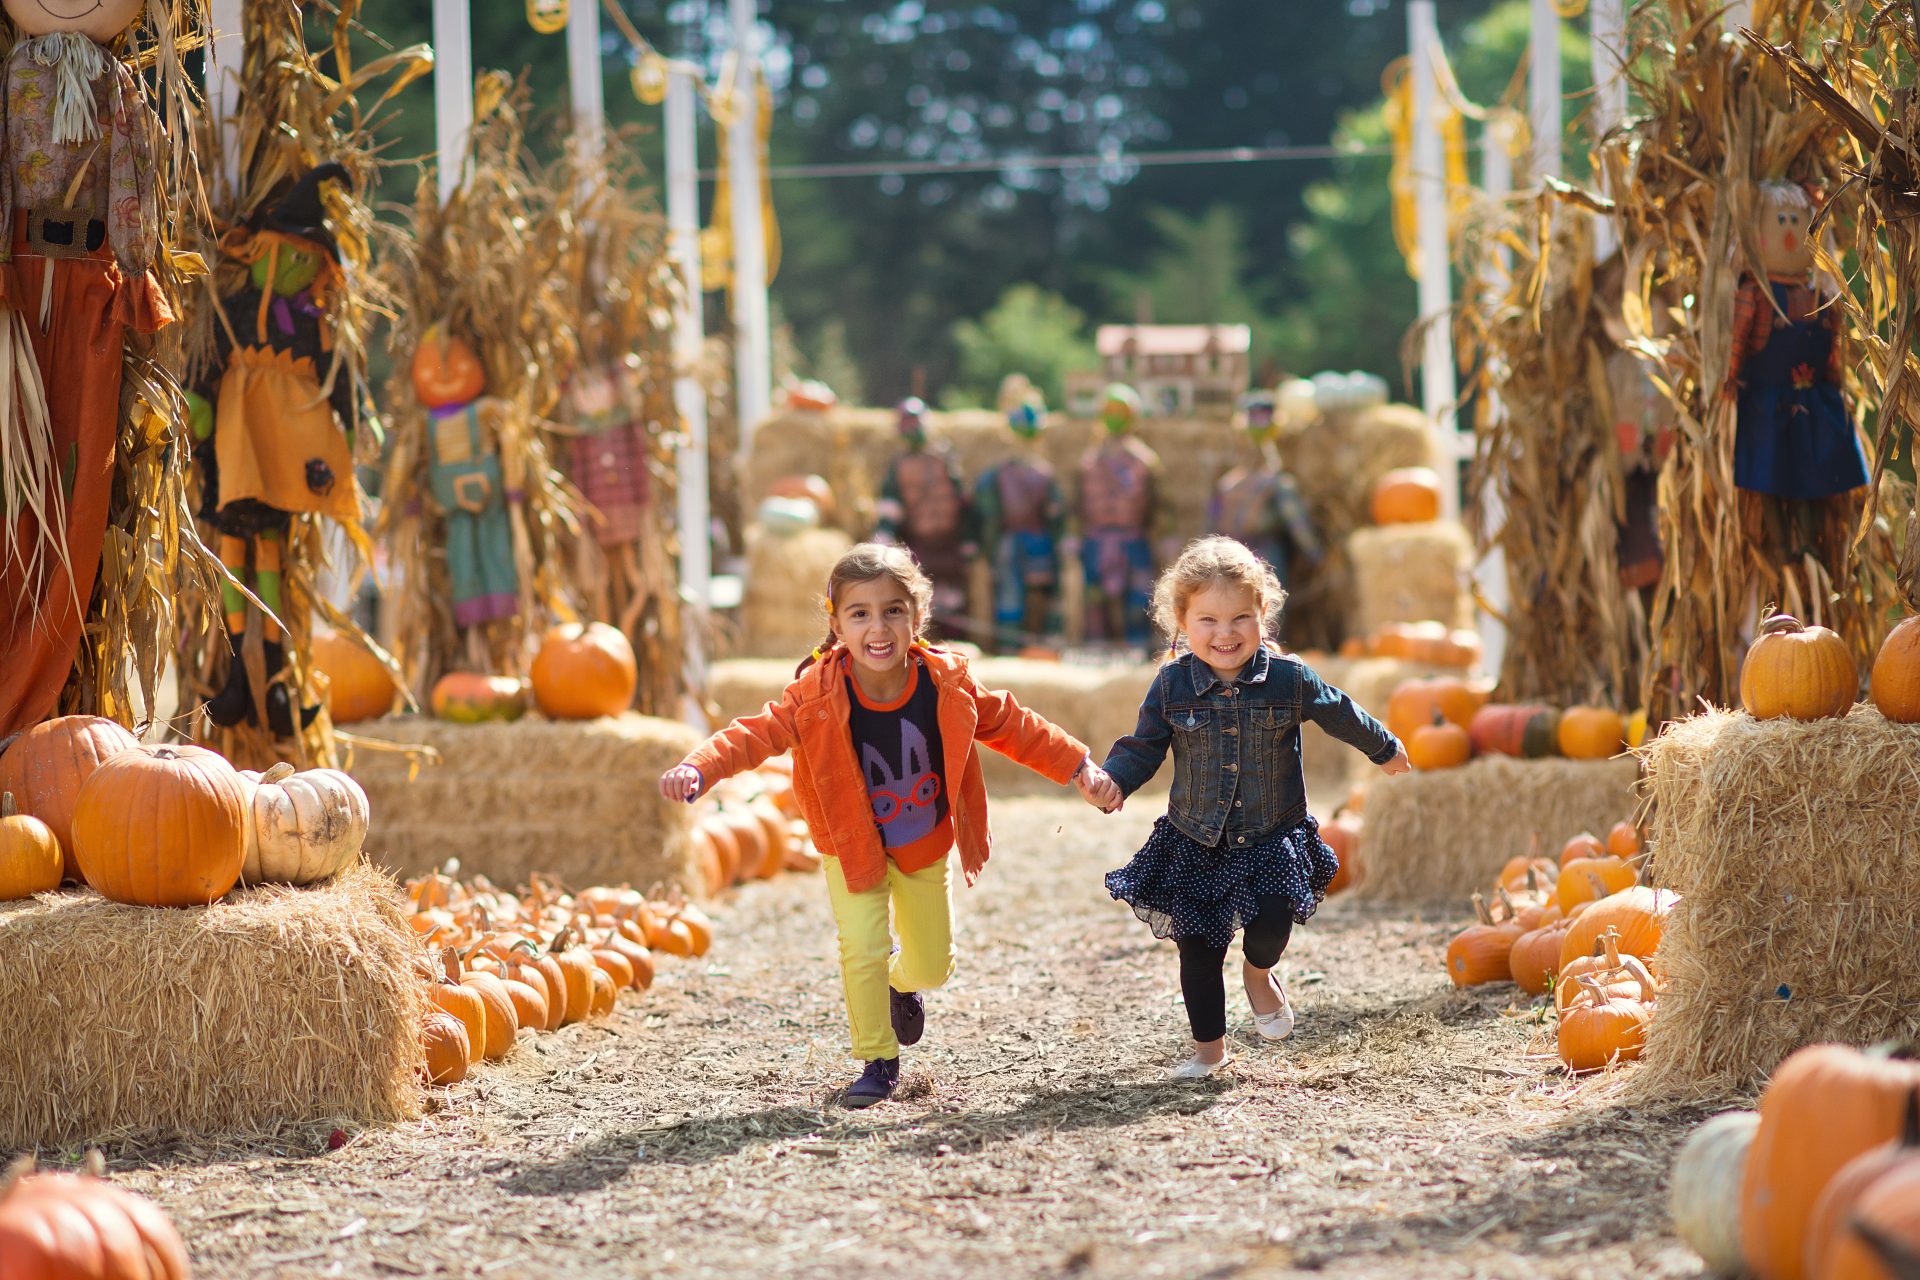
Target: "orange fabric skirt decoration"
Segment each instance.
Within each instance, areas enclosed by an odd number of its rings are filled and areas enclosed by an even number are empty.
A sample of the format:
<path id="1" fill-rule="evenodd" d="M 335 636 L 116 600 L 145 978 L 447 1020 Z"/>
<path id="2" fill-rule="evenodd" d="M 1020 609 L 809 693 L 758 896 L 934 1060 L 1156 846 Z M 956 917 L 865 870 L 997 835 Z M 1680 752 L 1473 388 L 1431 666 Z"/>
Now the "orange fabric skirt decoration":
<path id="1" fill-rule="evenodd" d="M 283 351 L 235 346 L 218 392 L 216 436 L 219 496 L 222 506 L 249 498 L 282 511 L 320 513 L 346 523 L 359 519 L 359 510 L 350 445 L 316 379 L 311 362 Z"/>

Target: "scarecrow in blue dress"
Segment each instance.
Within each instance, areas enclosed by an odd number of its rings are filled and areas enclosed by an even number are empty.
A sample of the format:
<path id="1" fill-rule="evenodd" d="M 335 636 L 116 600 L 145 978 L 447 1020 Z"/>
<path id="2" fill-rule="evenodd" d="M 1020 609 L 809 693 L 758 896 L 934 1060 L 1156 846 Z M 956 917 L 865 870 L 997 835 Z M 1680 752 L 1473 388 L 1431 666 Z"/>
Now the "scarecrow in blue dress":
<path id="1" fill-rule="evenodd" d="M 1060 587 L 1060 544 L 1065 535 L 1066 500 L 1053 468 L 1038 443 L 1046 424 L 1046 407 L 1039 393 L 1024 378 L 1009 379 L 1002 389 L 1001 406 L 1013 434 L 1022 444 L 1021 452 L 998 462 L 979 478 L 974 498 L 984 545 L 991 557 L 995 647 L 1004 651 L 1038 645 L 1049 626 Z"/>

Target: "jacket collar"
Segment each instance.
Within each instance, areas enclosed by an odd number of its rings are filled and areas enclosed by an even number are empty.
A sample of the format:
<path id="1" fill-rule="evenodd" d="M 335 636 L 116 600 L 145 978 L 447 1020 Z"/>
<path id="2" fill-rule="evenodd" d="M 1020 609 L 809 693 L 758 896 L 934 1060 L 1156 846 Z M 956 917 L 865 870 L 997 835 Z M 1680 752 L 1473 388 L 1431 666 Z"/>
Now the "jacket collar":
<path id="1" fill-rule="evenodd" d="M 845 665 L 848 658 L 847 651 L 837 643 L 822 652 L 821 657 L 799 677 L 801 693 L 808 698 L 844 696 Z M 928 675 L 943 689 L 967 670 L 967 658 L 962 654 L 936 646 L 923 644 L 915 646 L 914 653 L 924 662 Z"/>
<path id="2" fill-rule="evenodd" d="M 1263 643 L 1236 678 L 1234 684 L 1263 684 L 1267 679 L 1271 656 L 1270 650 Z M 1205 695 L 1223 683 L 1212 668 L 1190 651 L 1183 658 L 1191 664 L 1191 672 L 1196 694 Z"/>

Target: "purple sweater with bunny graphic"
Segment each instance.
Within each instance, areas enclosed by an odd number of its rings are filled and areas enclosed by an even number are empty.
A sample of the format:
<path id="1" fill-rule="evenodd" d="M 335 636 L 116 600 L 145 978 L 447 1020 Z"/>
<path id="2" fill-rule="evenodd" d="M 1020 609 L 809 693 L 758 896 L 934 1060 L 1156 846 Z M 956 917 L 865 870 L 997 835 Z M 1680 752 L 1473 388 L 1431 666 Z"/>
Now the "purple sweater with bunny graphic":
<path id="1" fill-rule="evenodd" d="M 874 820 L 889 860 L 907 859 L 912 865 L 925 865 L 941 857 L 954 843 L 937 710 L 937 686 L 924 673 L 918 656 L 911 661 L 907 687 L 898 699 L 882 704 L 868 699 L 849 676 L 851 735 Z"/>

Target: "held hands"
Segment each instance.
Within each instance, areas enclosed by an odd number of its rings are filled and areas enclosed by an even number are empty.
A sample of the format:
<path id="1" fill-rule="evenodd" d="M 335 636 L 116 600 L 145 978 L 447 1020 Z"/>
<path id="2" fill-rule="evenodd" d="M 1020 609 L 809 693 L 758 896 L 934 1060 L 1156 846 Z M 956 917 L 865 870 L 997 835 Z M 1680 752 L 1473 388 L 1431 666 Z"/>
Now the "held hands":
<path id="1" fill-rule="evenodd" d="M 1082 797 L 1105 814 L 1118 811 L 1124 805 L 1124 797 L 1119 786 L 1100 766 L 1093 763 L 1089 758 L 1073 780 Z"/>
<path id="2" fill-rule="evenodd" d="M 1385 774 L 1389 776 L 1409 772 L 1411 765 L 1404 744 L 1397 744 L 1396 754 L 1393 758 L 1380 766 Z"/>
<path id="3" fill-rule="evenodd" d="M 704 791 L 704 781 L 698 769 L 682 763 L 671 768 L 661 775 L 659 786 L 662 796 L 668 800 L 692 803 Z"/>

